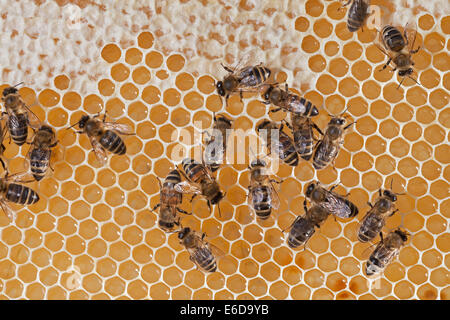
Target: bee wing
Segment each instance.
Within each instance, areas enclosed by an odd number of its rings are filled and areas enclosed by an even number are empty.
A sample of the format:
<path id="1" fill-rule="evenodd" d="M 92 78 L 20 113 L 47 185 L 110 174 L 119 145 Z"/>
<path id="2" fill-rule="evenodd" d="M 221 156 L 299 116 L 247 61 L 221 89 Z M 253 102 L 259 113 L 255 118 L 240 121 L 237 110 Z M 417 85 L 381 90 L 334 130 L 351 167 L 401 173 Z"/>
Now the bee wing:
<path id="1" fill-rule="evenodd" d="M 41 127 L 41 122 L 37 115 L 25 104 L 23 104 L 28 113 L 28 119 L 30 127 L 34 128 L 32 129 L 37 129 Z"/>
<path id="2" fill-rule="evenodd" d="M 104 122 L 103 125 L 105 129 L 109 130 L 113 130 L 123 135 L 133 135 L 135 134 L 130 126 L 126 124 L 115 123 L 111 122 Z"/>
<path id="3" fill-rule="evenodd" d="M 104 166 L 107 160 L 107 158 L 106 151 L 96 139 L 94 136 L 89 136 L 89 139 L 91 144 L 93 148 L 94 153 L 96 157 L 101 164 L 103 166 Z"/>
<path id="4" fill-rule="evenodd" d="M 388 57 L 391 58 L 391 55 L 388 50 L 387 52 L 384 48 L 384 45 L 383 45 L 379 43 L 375 43 L 375 46 L 383 53 Z"/>
<path id="5" fill-rule="evenodd" d="M 15 212 L 11 209 L 7 203 L 6 203 L 4 198 L 1 198 L 0 201 L 0 206 L 9 219 L 12 221 L 15 219 Z"/>
<path id="6" fill-rule="evenodd" d="M 34 180 L 34 179 L 30 174 L 30 172 L 26 171 L 22 172 L 21 172 L 10 175 L 6 175 L 5 177 L 5 181 L 9 182 L 26 183 L 33 182 Z"/>
<path id="7" fill-rule="evenodd" d="M 321 203 L 322 207 L 323 207 L 331 213 L 339 217 L 341 217 L 345 218 L 351 216 L 351 208 L 349 207 L 341 196 L 333 192 L 327 191 L 326 196 L 326 201 L 325 201 Z"/>
<path id="8" fill-rule="evenodd" d="M 178 192 L 182 193 L 197 194 L 201 194 L 201 189 L 197 186 L 190 182 L 186 181 L 181 181 L 183 182 L 177 183 L 174 187 L 174 189 Z"/>
<path id="9" fill-rule="evenodd" d="M 280 199 L 277 191 L 274 186 L 272 182 L 270 182 L 270 188 L 272 192 L 271 197 L 272 195 L 272 206 L 274 209 L 278 209 L 280 205 Z"/>
<path id="10" fill-rule="evenodd" d="M 413 51 L 417 36 L 417 24 L 416 26 L 415 22 L 408 22 L 407 26 L 405 26 L 405 30 L 404 32 L 406 35 L 406 40 L 408 44 L 408 51 Z"/>

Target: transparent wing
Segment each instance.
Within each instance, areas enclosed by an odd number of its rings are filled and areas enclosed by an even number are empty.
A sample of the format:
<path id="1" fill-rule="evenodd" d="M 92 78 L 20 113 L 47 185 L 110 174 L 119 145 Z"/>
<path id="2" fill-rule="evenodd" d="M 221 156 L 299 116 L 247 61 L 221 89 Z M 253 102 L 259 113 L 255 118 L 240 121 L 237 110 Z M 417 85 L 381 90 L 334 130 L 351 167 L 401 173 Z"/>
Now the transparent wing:
<path id="1" fill-rule="evenodd" d="M 135 134 L 130 126 L 126 124 L 122 124 L 110 122 L 104 122 L 103 124 L 105 129 L 109 130 L 113 130 L 123 135 L 133 135 Z"/>
<path id="2" fill-rule="evenodd" d="M 15 219 L 15 213 L 9 206 L 2 197 L 0 200 L 0 206 L 8 218 L 12 221 Z"/>
<path id="3" fill-rule="evenodd" d="M 272 198 L 272 206 L 274 209 L 278 209 L 280 205 L 280 199 L 278 193 L 273 184 L 273 182 L 270 182 L 270 187 L 272 192 L 271 196 Z"/>
<path id="4" fill-rule="evenodd" d="M 414 47 L 416 43 L 417 33 L 417 26 L 415 22 L 408 22 L 408 23 L 405 27 L 404 35 L 405 34 L 406 35 L 406 39 L 405 40 L 407 41 L 409 52 L 414 51 Z"/>
<path id="5" fill-rule="evenodd" d="M 5 181 L 9 182 L 26 183 L 33 182 L 34 180 L 34 179 L 28 171 L 23 171 L 25 172 L 21 172 L 10 175 L 8 173 L 5 177 Z"/>
<path id="6" fill-rule="evenodd" d="M 94 136 L 89 136 L 89 139 L 91 144 L 93 148 L 94 153 L 96 157 L 103 167 L 106 163 L 107 159 L 106 151 L 96 139 Z"/>
<path id="7" fill-rule="evenodd" d="M 175 190 L 181 193 L 197 194 L 201 194 L 201 189 L 197 186 L 190 182 L 186 181 L 182 181 L 182 182 L 176 184 L 174 187 Z"/>
<path id="8" fill-rule="evenodd" d="M 28 119 L 30 127 L 31 127 L 36 130 L 40 128 L 42 124 L 40 120 L 34 112 L 24 103 L 23 105 L 27 111 L 28 113 Z"/>

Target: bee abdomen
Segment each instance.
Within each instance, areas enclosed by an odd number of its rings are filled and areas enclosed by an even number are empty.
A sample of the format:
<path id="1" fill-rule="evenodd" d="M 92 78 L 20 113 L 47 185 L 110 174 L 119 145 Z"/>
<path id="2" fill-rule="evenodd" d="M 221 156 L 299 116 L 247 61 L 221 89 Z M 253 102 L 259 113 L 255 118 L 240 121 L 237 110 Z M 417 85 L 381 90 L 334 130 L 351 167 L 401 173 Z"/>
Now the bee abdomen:
<path id="1" fill-rule="evenodd" d="M 207 166 L 210 168 L 211 172 L 215 172 L 220 168 L 220 164 L 216 163 L 212 163 Z"/>
<path id="2" fill-rule="evenodd" d="M 265 67 L 262 67 L 258 66 L 253 68 L 253 73 L 255 74 L 257 81 L 256 85 L 260 84 L 264 82 L 270 77 L 271 71 L 271 70 Z"/>
<path id="3" fill-rule="evenodd" d="M 32 189 L 25 186 L 13 183 L 12 183 L 8 185 L 6 193 L 6 199 L 12 202 L 24 205 L 29 205 L 34 203 L 38 201 L 39 199 L 39 195 L 33 190 Z"/>
<path id="4" fill-rule="evenodd" d="M 164 186 L 174 185 L 180 182 L 181 182 L 181 176 L 177 169 L 170 171 L 166 178 L 164 182 Z"/>
<path id="5" fill-rule="evenodd" d="M 287 164 L 291 166 L 297 166 L 298 162 L 298 155 L 296 151 L 295 147 L 291 139 L 286 135 L 281 132 L 280 133 L 280 142 L 282 150 L 279 151 L 280 158 Z"/>
<path id="6" fill-rule="evenodd" d="M 366 270 L 365 268 L 366 274 L 366 275 L 370 276 L 371 275 L 376 274 L 380 272 L 385 268 L 384 263 L 373 254 L 369 259 L 366 265 Z"/>
<path id="7" fill-rule="evenodd" d="M 303 217 L 299 217 L 294 223 L 289 233 L 288 240 L 288 246 L 292 248 L 296 248 L 306 243 L 311 237 L 315 232 L 314 227 L 310 221 Z"/>
<path id="8" fill-rule="evenodd" d="M 119 136 L 118 134 L 111 130 L 106 130 L 99 140 L 100 144 L 107 150 L 113 153 L 121 155 L 125 154 L 126 150 L 126 147 L 123 141 Z"/>
<path id="9" fill-rule="evenodd" d="M 390 26 L 385 26 L 382 31 L 382 35 L 384 42 L 389 49 L 396 52 L 400 51 L 404 48 L 405 44 L 405 41 L 401 33 L 397 28 Z"/>
<path id="10" fill-rule="evenodd" d="M 371 215 L 363 219 L 363 220 L 358 231 L 357 237 L 360 242 L 367 242 L 373 239 L 379 234 L 383 227 L 385 223 L 383 218 L 375 215 Z"/>
<path id="11" fill-rule="evenodd" d="M 216 260 L 212 253 L 206 248 L 198 248 L 196 252 L 194 258 L 201 268 L 205 270 L 207 272 L 215 272 L 217 269 L 217 265 Z"/>
<path id="12" fill-rule="evenodd" d="M 305 160 L 310 160 L 312 156 L 313 150 L 313 143 L 312 134 L 311 130 L 306 129 L 308 130 L 302 130 L 294 132 L 294 141 L 296 150 L 299 155 Z"/>
<path id="13" fill-rule="evenodd" d="M 18 114 L 18 115 L 14 115 L 10 116 L 8 123 L 8 126 L 11 137 L 14 143 L 20 146 L 24 144 L 26 141 L 28 133 L 28 120 L 25 114 Z"/>
<path id="14" fill-rule="evenodd" d="M 363 24 L 365 20 L 367 13 L 367 4 L 362 0 L 357 0 L 352 3 L 352 4 L 349 10 L 347 24 L 348 29 L 350 32 L 354 32 L 358 30 Z"/>
<path id="15" fill-rule="evenodd" d="M 37 181 L 39 181 L 44 177 L 49 165 L 49 160 L 51 155 L 51 151 L 49 150 L 35 149 L 34 148 L 30 155 L 30 161 L 31 171 L 34 177 Z"/>

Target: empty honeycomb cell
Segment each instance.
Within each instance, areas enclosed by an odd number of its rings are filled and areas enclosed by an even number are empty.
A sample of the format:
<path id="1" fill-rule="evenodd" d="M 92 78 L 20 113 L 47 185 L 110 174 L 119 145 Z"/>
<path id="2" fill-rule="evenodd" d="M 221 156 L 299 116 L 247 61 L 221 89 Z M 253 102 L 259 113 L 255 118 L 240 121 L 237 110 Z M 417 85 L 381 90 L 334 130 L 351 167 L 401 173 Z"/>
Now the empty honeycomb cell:
<path id="1" fill-rule="evenodd" d="M 125 65 L 121 63 L 116 63 L 111 69 L 110 75 L 115 81 L 120 82 L 124 81 L 129 77 L 130 73 L 130 69 Z"/>
<path id="2" fill-rule="evenodd" d="M 341 77 L 347 74 L 349 67 L 345 60 L 341 58 L 337 58 L 330 61 L 329 68 L 330 73 L 337 77 Z"/>
<path id="3" fill-rule="evenodd" d="M 146 55 L 145 60 L 146 65 L 154 69 L 158 68 L 162 65 L 163 61 L 163 57 L 162 54 L 156 51 L 151 51 Z"/>
<path id="4" fill-rule="evenodd" d="M 345 96 L 348 97 L 353 96 L 357 93 L 358 93 L 360 88 L 358 82 L 351 78 L 345 78 L 339 82 L 339 92 Z"/>
<path id="5" fill-rule="evenodd" d="M 448 53 L 444 52 L 443 52 L 433 56 L 433 66 L 439 70 L 442 71 L 448 71 L 449 69 L 449 64 L 450 58 Z"/>

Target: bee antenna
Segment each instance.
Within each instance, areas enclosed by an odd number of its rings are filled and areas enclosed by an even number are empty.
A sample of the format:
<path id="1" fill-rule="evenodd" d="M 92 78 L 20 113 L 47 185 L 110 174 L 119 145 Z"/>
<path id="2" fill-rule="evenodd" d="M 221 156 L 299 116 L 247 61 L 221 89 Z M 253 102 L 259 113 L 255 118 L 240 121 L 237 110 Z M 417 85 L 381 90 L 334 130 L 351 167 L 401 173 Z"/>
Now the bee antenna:
<path id="1" fill-rule="evenodd" d="M 416 83 L 421 86 L 421 85 L 417 80 L 412 77 L 408 75 L 408 77 L 414 81 Z"/>
<path id="2" fill-rule="evenodd" d="M 13 86 L 14 88 L 20 85 L 24 84 L 23 80 L 22 82 L 19 83 Z"/>
<path id="3" fill-rule="evenodd" d="M 399 84 L 397 88 L 398 90 L 400 88 L 402 84 L 405 79 L 405 77 L 403 77 Z"/>
<path id="4" fill-rule="evenodd" d="M 71 126 L 65 129 L 68 130 L 79 124 L 81 120 L 77 122 Z"/>

